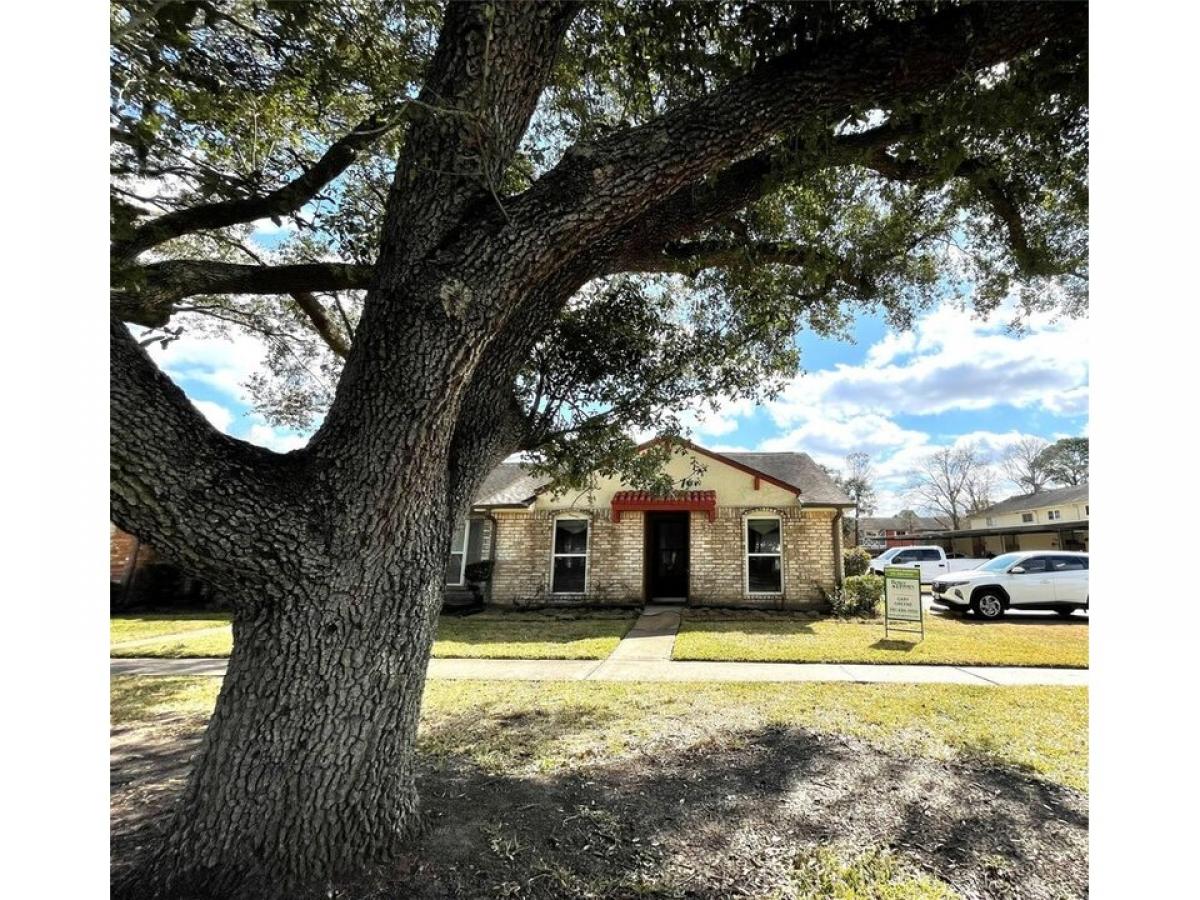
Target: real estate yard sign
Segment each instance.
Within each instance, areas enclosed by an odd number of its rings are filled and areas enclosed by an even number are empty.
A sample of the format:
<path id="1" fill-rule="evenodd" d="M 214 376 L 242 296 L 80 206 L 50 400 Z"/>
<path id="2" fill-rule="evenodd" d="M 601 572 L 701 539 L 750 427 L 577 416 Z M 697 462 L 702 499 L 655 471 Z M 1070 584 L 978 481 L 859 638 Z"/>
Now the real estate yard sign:
<path id="1" fill-rule="evenodd" d="M 884 569 L 885 584 L 884 588 L 885 608 L 885 638 L 892 631 L 914 634 L 920 634 L 920 640 L 924 639 L 923 610 L 920 589 L 920 567 L 890 566 Z M 914 623 L 918 624 L 919 628 L 903 627 Z"/>

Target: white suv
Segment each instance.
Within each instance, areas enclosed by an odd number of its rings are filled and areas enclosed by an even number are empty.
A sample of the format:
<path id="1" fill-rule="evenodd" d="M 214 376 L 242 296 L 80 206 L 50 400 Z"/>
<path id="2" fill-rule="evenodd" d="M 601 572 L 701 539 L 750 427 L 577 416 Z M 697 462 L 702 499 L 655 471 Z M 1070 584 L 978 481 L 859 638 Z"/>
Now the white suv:
<path id="1" fill-rule="evenodd" d="M 1008 609 L 1051 610 L 1068 617 L 1077 609 L 1089 610 L 1089 558 L 1087 553 L 1064 551 L 1026 551 L 1001 555 L 974 569 L 937 578 L 932 585 L 933 602 L 960 612 L 971 610 L 984 619 L 998 619 Z"/>

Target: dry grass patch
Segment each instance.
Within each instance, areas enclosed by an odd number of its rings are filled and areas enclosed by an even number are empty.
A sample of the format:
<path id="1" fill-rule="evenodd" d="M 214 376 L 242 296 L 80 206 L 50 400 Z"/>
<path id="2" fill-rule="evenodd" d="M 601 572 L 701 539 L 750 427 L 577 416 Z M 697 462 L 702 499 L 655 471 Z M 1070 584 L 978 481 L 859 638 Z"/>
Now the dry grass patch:
<path id="1" fill-rule="evenodd" d="M 652 684 L 588 682 L 495 682 L 436 680 L 426 686 L 420 741 L 423 751 L 438 759 L 467 758 L 487 770 L 499 773 L 552 773 L 571 767 L 633 756 L 703 748 L 725 750 L 737 747 L 744 734 L 765 728 L 803 728 L 823 734 L 852 736 L 888 752 L 945 760 L 979 760 L 1014 768 L 1081 790 L 1087 790 L 1087 692 L 1086 688 L 1035 686 L 1008 687 L 884 684 Z M 221 681 L 215 677 L 118 676 L 112 679 L 112 716 L 114 725 L 131 725 L 168 715 L 204 718 L 210 713 Z"/>

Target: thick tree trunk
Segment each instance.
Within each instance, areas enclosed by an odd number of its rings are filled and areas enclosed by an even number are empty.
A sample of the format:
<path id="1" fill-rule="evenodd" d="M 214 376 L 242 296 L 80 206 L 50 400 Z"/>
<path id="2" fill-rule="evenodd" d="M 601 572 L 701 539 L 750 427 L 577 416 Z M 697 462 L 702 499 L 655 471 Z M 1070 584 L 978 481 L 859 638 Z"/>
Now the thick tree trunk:
<path id="1" fill-rule="evenodd" d="M 235 618 L 233 651 L 225 681 L 166 844 L 153 864 L 146 892 L 165 896 L 290 896 L 317 889 L 342 873 L 360 873 L 372 864 L 388 861 L 418 826 L 417 792 L 414 782 L 415 740 L 427 661 L 442 594 L 445 513 L 440 509 L 411 507 L 402 511 L 409 523 L 424 520 L 402 543 L 347 559 L 317 579 L 277 584 L 275 601 L 264 607 L 261 597 L 240 605 L 259 611 Z"/>

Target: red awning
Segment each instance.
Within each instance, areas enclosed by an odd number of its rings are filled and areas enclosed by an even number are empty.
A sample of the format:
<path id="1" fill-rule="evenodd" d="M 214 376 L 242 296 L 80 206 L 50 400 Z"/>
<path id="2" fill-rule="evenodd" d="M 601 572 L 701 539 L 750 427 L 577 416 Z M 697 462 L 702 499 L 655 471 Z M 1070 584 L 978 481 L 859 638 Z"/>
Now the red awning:
<path id="1" fill-rule="evenodd" d="M 675 492 L 669 495 L 657 495 L 644 491 L 620 491 L 614 494 L 612 502 L 612 520 L 619 523 L 622 512 L 633 511 L 701 511 L 706 512 L 710 521 L 715 520 L 716 506 L 716 492 L 712 490 Z"/>

